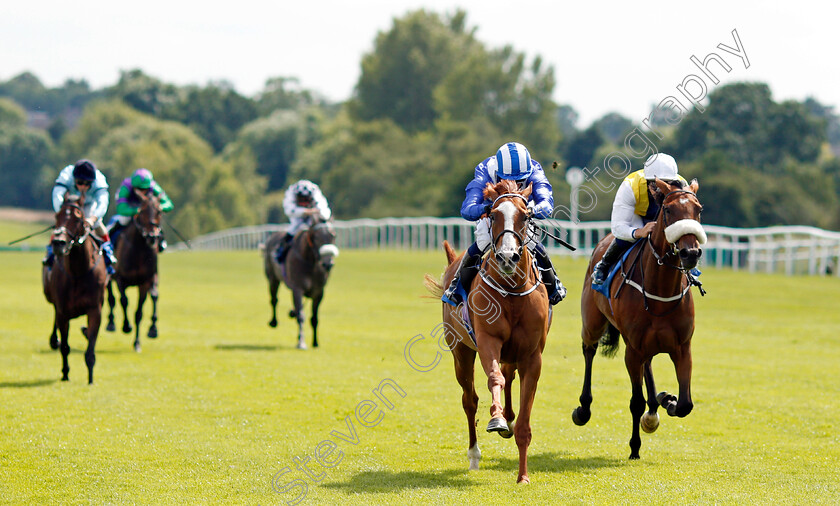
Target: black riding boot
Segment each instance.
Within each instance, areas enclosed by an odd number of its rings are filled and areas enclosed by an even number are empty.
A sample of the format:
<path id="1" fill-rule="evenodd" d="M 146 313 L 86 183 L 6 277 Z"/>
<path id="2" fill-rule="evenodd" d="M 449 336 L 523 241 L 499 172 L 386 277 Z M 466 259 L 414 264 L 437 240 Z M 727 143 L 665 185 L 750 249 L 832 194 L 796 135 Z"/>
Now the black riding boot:
<path id="1" fill-rule="evenodd" d="M 599 285 L 603 284 L 612 265 L 618 260 L 625 249 L 622 245 L 618 243 L 614 238 L 602 257 L 595 266 L 591 277 L 593 285 Z"/>
<path id="2" fill-rule="evenodd" d="M 540 247 L 536 247 L 534 252 L 541 275 L 541 280 L 546 286 L 550 302 L 553 306 L 562 301 L 566 294 L 566 289 L 557 276 L 547 252 Z"/>
<path id="3" fill-rule="evenodd" d="M 460 303 L 463 302 L 457 292 L 457 286 L 460 278 L 463 287 L 468 291 L 474 278 L 478 271 L 478 266 L 482 254 L 470 255 L 468 250 L 461 259 L 461 263 L 456 273 L 449 286 L 444 292 L 442 298 L 443 301 L 456 306 Z"/>
<path id="4" fill-rule="evenodd" d="M 294 235 L 286 233 L 283 237 L 279 246 L 276 253 L 276 258 L 277 262 L 281 264 L 284 262 L 290 248 L 289 247 Z"/>

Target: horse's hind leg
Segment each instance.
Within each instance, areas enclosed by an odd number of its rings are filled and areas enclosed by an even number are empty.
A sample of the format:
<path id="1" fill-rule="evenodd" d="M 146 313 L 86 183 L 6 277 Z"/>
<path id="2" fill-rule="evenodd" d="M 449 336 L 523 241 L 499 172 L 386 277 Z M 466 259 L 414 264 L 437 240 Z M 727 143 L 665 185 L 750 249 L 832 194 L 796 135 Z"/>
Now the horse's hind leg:
<path id="1" fill-rule="evenodd" d="M 648 411 L 642 417 L 640 423 L 641 429 L 647 433 L 652 433 L 656 431 L 660 423 L 659 416 L 657 412 L 659 405 L 657 398 L 655 383 L 652 371 L 651 360 L 647 360 L 643 365 L 644 379 L 647 392 L 647 399 Z"/>
<path id="2" fill-rule="evenodd" d="M 591 418 L 591 406 L 593 399 L 591 388 L 593 362 L 601 336 L 608 327 L 609 323 L 602 313 L 595 307 L 595 303 L 592 299 L 592 294 L 590 290 L 582 311 L 583 327 L 581 332 L 582 344 L 582 351 L 585 361 L 584 380 L 581 394 L 579 398 L 580 405 L 573 410 L 572 417 L 574 423 L 579 426 L 585 425 Z"/>
<path id="3" fill-rule="evenodd" d="M 96 361 L 95 352 L 95 348 L 99 330 L 101 323 L 101 308 L 97 308 L 88 313 L 88 327 L 87 325 L 86 333 L 88 344 L 85 354 L 85 362 L 88 368 L 89 384 L 93 384 L 93 369 Z"/>
<path id="4" fill-rule="evenodd" d="M 276 327 L 277 323 L 276 308 L 278 300 L 277 296 L 278 290 L 280 284 L 279 280 L 273 278 L 269 280 L 269 285 L 270 303 L 272 311 L 272 317 L 269 323 L 269 327 Z"/>
<path id="5" fill-rule="evenodd" d="M 297 349 L 307 349 L 304 338 L 304 326 L 305 316 L 303 310 L 303 298 L 301 290 L 293 290 L 292 293 L 294 308 L 293 312 L 291 314 L 297 319 L 299 333 L 298 336 L 298 340 Z"/>
<path id="6" fill-rule="evenodd" d="M 147 295 L 147 287 L 143 285 L 138 287 L 138 299 L 134 322 L 135 322 L 135 336 L 134 347 L 136 352 L 141 352 L 142 350 L 139 337 L 140 327 L 140 323 L 142 320 L 143 312 L 143 308 Z"/>
<path id="7" fill-rule="evenodd" d="M 125 292 L 127 287 L 119 283 L 118 282 L 118 287 L 120 294 L 120 302 L 122 309 L 124 318 L 123 322 L 122 331 L 127 334 L 131 332 L 132 328 L 129 322 L 128 317 L 128 298 Z"/>
<path id="8" fill-rule="evenodd" d="M 469 436 L 468 458 L 470 470 L 478 470 L 481 457 L 481 453 L 477 444 L 476 423 L 476 415 L 479 399 L 475 389 L 474 378 L 475 351 L 459 342 L 452 350 L 454 361 L 456 378 L 462 389 L 462 405 L 467 419 Z"/>
<path id="9" fill-rule="evenodd" d="M 313 347 L 316 348 L 318 347 L 317 333 L 318 319 L 318 309 L 324 294 L 320 294 L 313 297 L 312 302 L 312 315 L 310 321 L 312 327 L 313 333 Z"/>
<path id="10" fill-rule="evenodd" d="M 113 282 L 110 278 L 107 283 L 107 298 L 109 306 L 108 325 L 107 323 L 106 331 L 113 332 L 116 330 L 114 319 L 114 309 L 116 302 L 113 292 L 112 285 Z"/>
<path id="11" fill-rule="evenodd" d="M 515 418 L 515 413 L 512 407 L 512 385 L 515 378 L 516 368 L 515 364 L 502 364 L 501 369 L 503 375 L 505 379 L 505 384 L 504 393 L 505 397 L 504 406 L 504 416 L 508 424 L 508 430 L 499 432 L 500 436 L 507 439 L 513 436 L 513 422 Z"/>
<path id="12" fill-rule="evenodd" d="M 625 350 L 625 363 L 630 379 L 632 388 L 632 392 L 630 404 L 630 409 L 632 417 L 632 435 L 629 443 L 631 450 L 630 459 L 640 459 L 639 450 L 641 445 L 641 441 L 639 429 L 640 425 L 640 420 L 644 412 L 646 403 L 644 397 L 642 385 L 643 377 L 643 361 L 640 355 L 628 346 Z"/>
<path id="13" fill-rule="evenodd" d="M 158 275 L 157 272 L 154 276 L 153 282 L 149 293 L 152 304 L 151 324 L 147 336 L 154 339 L 158 337 L 158 331 L 156 325 L 157 320 L 158 284 Z"/>

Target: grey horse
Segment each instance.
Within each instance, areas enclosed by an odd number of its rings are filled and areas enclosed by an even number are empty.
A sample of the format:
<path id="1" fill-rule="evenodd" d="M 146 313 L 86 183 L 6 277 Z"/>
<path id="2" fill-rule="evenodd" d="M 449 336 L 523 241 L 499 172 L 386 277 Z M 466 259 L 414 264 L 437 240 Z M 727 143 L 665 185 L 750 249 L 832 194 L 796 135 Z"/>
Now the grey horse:
<path id="1" fill-rule="evenodd" d="M 334 244 L 336 235 L 330 223 L 315 219 L 309 227 L 298 232 L 289 246 L 290 250 L 283 265 L 279 264 L 276 259 L 276 252 L 284 233 L 275 233 L 268 239 L 263 250 L 265 273 L 269 283 L 270 302 L 272 310 L 272 318 L 269 324 L 272 328 L 277 326 L 276 310 L 278 289 L 281 281 L 292 291 L 294 309 L 289 312 L 289 316 L 298 320 L 298 349 L 306 349 L 304 337 L 304 324 L 303 297 L 311 298 L 312 302 L 312 314 L 310 321 L 313 332 L 312 347 L 318 347 L 317 333 L 318 317 L 318 309 L 323 297 L 326 284 L 335 259 L 340 251 Z"/>

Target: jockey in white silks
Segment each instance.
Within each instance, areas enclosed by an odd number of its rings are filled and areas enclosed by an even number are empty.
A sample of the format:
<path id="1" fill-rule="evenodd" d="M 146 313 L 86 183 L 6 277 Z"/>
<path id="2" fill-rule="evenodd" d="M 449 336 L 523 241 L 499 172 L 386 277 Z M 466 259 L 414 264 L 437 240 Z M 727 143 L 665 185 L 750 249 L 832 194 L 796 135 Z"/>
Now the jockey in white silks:
<path id="1" fill-rule="evenodd" d="M 289 227 L 277 251 L 276 256 L 278 263 L 283 263 L 288 252 L 293 237 L 302 227 L 311 225 L 313 218 L 317 217 L 321 221 L 329 220 L 331 216 L 329 205 L 318 185 L 308 180 L 299 180 L 290 186 L 285 193 L 283 201 L 283 209 L 290 221 Z"/>
<path id="2" fill-rule="evenodd" d="M 496 184 L 501 179 L 514 180 L 521 189 L 532 184 L 532 192 L 529 198 L 528 207 L 532 209 L 533 215 L 536 219 L 549 218 L 553 210 L 553 201 L 552 188 L 540 164 L 532 159 L 526 147 L 519 143 L 509 142 L 499 148 L 495 155 L 487 158 L 476 166 L 474 178 L 466 187 L 466 196 L 461 208 L 461 216 L 465 219 L 476 223 L 475 236 L 476 240 L 462 257 L 461 264 L 448 288 L 444 292 L 441 300 L 455 306 L 461 302 L 457 289 L 459 282 L 464 289 L 468 291 L 476 273 L 481 258 L 492 242 L 490 222 L 487 213 L 492 202 L 485 199 L 483 193 L 487 183 Z M 565 297 L 566 289 L 557 277 L 545 248 L 533 235 L 533 230 L 529 227 L 527 241 L 529 250 L 533 253 L 541 272 L 541 279 L 546 285 L 550 303 L 557 304 Z"/>
<path id="3" fill-rule="evenodd" d="M 65 167 L 56 179 L 52 191 L 52 204 L 56 213 L 61 209 L 66 194 L 77 196 L 84 194 L 85 198 L 84 207 L 85 218 L 94 233 L 102 242 L 101 246 L 108 273 L 113 274 L 116 261 L 108 232 L 102 220 L 107 212 L 109 205 L 108 183 L 103 173 L 97 169 L 91 161 L 83 159 Z M 44 266 L 52 267 L 54 256 L 51 245 L 47 245 L 47 255 L 43 261 Z"/>

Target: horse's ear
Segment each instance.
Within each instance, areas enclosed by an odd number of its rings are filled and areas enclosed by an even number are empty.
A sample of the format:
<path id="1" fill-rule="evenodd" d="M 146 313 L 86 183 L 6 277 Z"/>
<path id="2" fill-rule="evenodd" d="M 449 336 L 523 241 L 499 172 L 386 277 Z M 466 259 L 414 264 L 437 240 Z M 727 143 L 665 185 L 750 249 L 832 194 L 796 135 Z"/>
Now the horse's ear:
<path id="1" fill-rule="evenodd" d="M 495 189 L 494 185 L 490 183 L 487 183 L 484 189 L 483 194 L 485 199 L 489 200 L 494 201 L 498 198 L 499 194 Z"/>
<path id="2" fill-rule="evenodd" d="M 533 184 L 531 181 L 520 193 L 521 193 L 521 195 L 527 199 L 531 196 L 533 188 Z"/>
<path id="3" fill-rule="evenodd" d="M 657 177 L 656 179 L 655 177 L 655 183 L 658 188 L 663 195 L 664 195 L 668 194 L 671 190 L 671 188 L 669 184 L 661 180 Z"/>
<path id="4" fill-rule="evenodd" d="M 696 194 L 698 192 L 699 186 L 698 180 L 695 177 L 691 182 L 689 186 L 692 192 Z"/>

